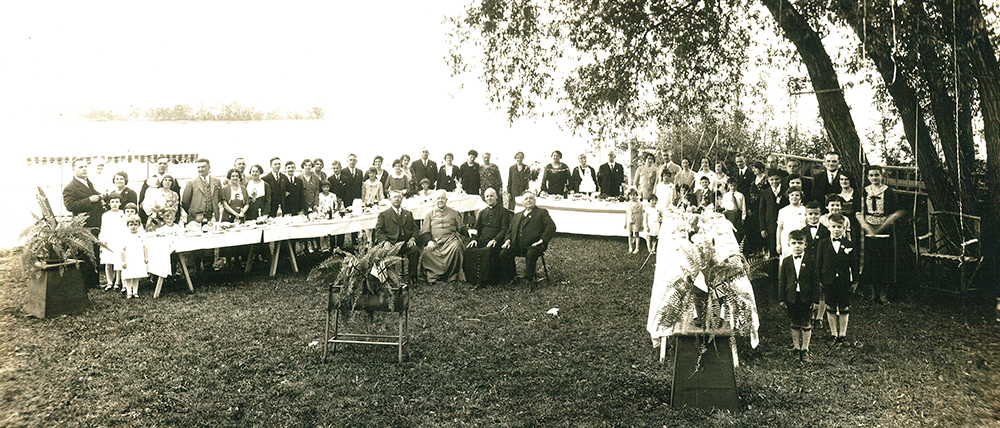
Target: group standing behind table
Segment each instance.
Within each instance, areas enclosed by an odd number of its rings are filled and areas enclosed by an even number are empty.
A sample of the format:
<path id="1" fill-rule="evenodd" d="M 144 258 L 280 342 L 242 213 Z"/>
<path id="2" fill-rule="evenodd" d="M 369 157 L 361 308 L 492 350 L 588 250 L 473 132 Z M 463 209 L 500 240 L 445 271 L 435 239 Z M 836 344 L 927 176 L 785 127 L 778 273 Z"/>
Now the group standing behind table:
<path id="1" fill-rule="evenodd" d="M 285 161 L 277 157 L 270 160 L 270 172 L 255 164 L 245 176 L 246 162 L 239 157 L 223 182 L 210 175 L 210 162 L 201 158 L 197 163 L 198 175 L 181 187 L 167 171 L 168 160 L 158 160 L 156 172 L 145 181 L 138 195 L 126 186 L 129 177 L 114 173 L 110 183 L 98 185 L 119 190 L 123 201 L 135 199 L 148 230 L 180 221 L 242 221 L 276 216 L 309 214 L 321 211 L 320 194 L 333 195 L 336 206 L 352 206 L 355 200 L 362 199 L 364 205 L 373 205 L 395 189 L 405 196 L 414 195 L 425 185 L 424 196 L 434 189 L 455 190 L 460 187 L 464 193 L 484 195 L 491 189 L 501 201 L 500 194 L 506 193 L 508 211 L 514 207 L 514 196 L 524 193 L 534 175 L 520 151 L 509 169 L 505 186 L 490 153 L 483 153 L 482 164 L 477 163 L 478 151 L 470 150 L 466 161 L 459 165 L 452 164 L 454 156 L 448 153 L 442 166 L 431 159 L 426 147 L 413 163 L 406 154 L 392 161 L 392 173 L 382 170 L 383 157 L 376 156 L 370 168 L 358 168 L 356 154 L 349 155 L 346 167 L 333 160 L 329 175 L 322 170 L 323 160 Z M 810 176 L 798 176 L 799 165 L 792 159 L 780 170 L 775 157 L 769 155 L 766 166 L 760 163 L 748 164 L 744 156 L 737 156 L 734 171 L 727 170 L 724 163 L 717 161 L 713 172 L 707 159 L 701 159 L 700 170 L 693 171 L 687 158 L 676 165 L 668 152 L 665 165 L 657 165 L 655 155 L 642 155 L 645 164 L 636 169 L 630 181 L 626 179 L 623 165 L 616 162 L 614 152 L 608 152 L 608 162 L 592 167 L 587 164 L 587 154 L 579 155 L 579 165 L 571 167 L 562 162 L 562 151 L 553 151 L 551 162 L 543 168 L 540 184 L 545 193 L 560 195 L 576 192 L 618 198 L 630 182 L 636 186 L 641 200 L 648 201 L 655 195 L 659 201 L 656 206 L 689 205 L 702 209 L 710 206 L 724 213 L 737 228 L 738 236 L 746 236 L 748 248 L 760 244 L 776 255 L 783 235 L 801 225 L 793 220 L 778 231 L 779 213 L 789 202 L 786 194 L 788 187 L 800 187 L 803 201 L 818 199 L 817 195 L 837 194 L 842 199 L 841 206 L 850 223 L 848 236 L 864 232 L 872 252 L 884 254 L 887 250 L 880 247 L 896 218 L 897 204 L 891 190 L 876 180 L 856 197 L 852 180 L 840 171 L 837 154 L 829 153 L 824 161 L 826 171 Z M 70 212 L 103 212 L 100 192 L 75 176 L 64 199 Z M 872 282 L 885 283 L 886 278 L 869 271 Z M 461 222 L 467 226 L 479 218 L 467 217 Z M 643 216 L 644 229 L 650 229 L 648 216 Z M 91 205 L 90 196 L 97 196 L 98 202 Z M 702 178 L 708 178 L 709 185 L 704 187 Z M 334 245 L 344 245 L 341 238 Z"/>

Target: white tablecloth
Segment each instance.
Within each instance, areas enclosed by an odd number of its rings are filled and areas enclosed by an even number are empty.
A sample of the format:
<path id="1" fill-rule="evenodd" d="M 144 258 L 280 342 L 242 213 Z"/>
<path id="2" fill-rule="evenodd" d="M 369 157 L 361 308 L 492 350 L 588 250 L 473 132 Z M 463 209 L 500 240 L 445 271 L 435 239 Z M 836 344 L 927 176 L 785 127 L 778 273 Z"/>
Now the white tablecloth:
<path id="1" fill-rule="evenodd" d="M 169 256 L 173 253 L 247 245 L 263 242 L 272 242 L 293 239 L 302 239 L 358 232 L 374 229 L 377 221 L 377 211 L 355 216 L 325 220 L 304 221 L 297 223 L 279 221 L 279 223 L 251 228 L 232 229 L 219 233 L 206 233 L 159 236 L 147 235 L 145 239 L 149 257 L 148 269 L 150 273 L 163 277 L 168 276 L 173 272 Z M 448 205 L 460 212 L 479 210 L 487 206 L 479 196 L 450 194 Z M 404 200 L 404 207 L 412 211 L 418 221 L 434 206 L 431 201 L 414 199 Z"/>
<path id="2" fill-rule="evenodd" d="M 557 200 L 549 198 L 536 198 L 536 206 L 546 209 L 556 225 L 559 233 L 577 234 L 603 236 L 627 236 L 627 232 L 624 227 L 625 221 L 626 204 L 622 202 L 612 202 L 589 200 L 579 200 L 565 199 Z M 515 199 L 520 207 L 521 196 Z"/>
<path id="3" fill-rule="evenodd" d="M 654 276 L 647 321 L 647 330 L 650 334 L 654 346 L 659 346 L 661 339 L 673 335 L 673 326 L 659 326 L 662 318 L 661 312 L 675 291 L 672 286 L 678 277 L 691 270 L 687 258 L 681 249 L 681 240 L 688 240 L 683 222 L 665 216 L 660 232 Z M 716 253 L 716 260 L 722 260 L 740 252 L 739 245 L 733 232 L 731 224 L 724 220 L 715 224 L 719 226 L 712 229 L 710 235 L 714 240 L 714 246 Z M 748 278 L 742 276 L 733 283 L 741 293 L 749 293 L 751 300 L 753 296 L 753 288 Z M 752 312 L 752 331 L 750 335 L 751 346 L 756 347 L 759 341 L 757 332 L 759 328 L 759 319 L 755 308 Z"/>

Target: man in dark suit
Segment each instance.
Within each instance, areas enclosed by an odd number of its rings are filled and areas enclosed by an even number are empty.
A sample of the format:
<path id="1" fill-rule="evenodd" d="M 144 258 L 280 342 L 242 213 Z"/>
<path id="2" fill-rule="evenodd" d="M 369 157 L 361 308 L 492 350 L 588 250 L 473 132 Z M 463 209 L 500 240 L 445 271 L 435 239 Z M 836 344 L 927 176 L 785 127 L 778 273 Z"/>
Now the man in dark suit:
<path id="1" fill-rule="evenodd" d="M 438 167 L 435 161 L 429 159 L 429 151 L 426 147 L 422 149 L 421 158 L 411 164 L 411 168 L 413 172 L 413 176 L 412 178 L 415 183 L 420 183 L 422 179 L 427 178 L 430 182 L 430 189 L 435 189 L 437 182 Z"/>
<path id="2" fill-rule="evenodd" d="M 287 181 L 284 194 L 284 202 L 283 215 L 289 214 L 293 216 L 303 214 L 304 209 L 303 196 L 303 182 L 295 174 L 297 164 L 293 161 L 287 161 L 285 164 L 285 174 Z"/>
<path id="3" fill-rule="evenodd" d="M 765 246 L 772 256 L 777 256 L 777 225 L 778 211 L 789 203 L 784 194 L 787 190 L 787 186 L 781 184 L 781 178 L 776 171 L 770 171 L 768 178 L 769 186 L 762 191 L 758 209 L 758 214 L 759 228 L 761 236 L 764 240 Z"/>
<path id="4" fill-rule="evenodd" d="M 351 206 L 354 200 L 362 197 L 362 184 L 365 179 L 364 172 L 360 169 L 356 167 L 357 161 L 357 156 L 353 153 L 348 156 L 348 167 L 341 171 L 343 177 L 344 191 L 344 202 L 345 206 Z"/>
<path id="5" fill-rule="evenodd" d="M 745 155 L 739 155 L 735 157 L 736 171 L 735 178 L 737 182 L 737 191 L 741 193 L 746 197 L 750 195 L 751 190 L 754 185 L 756 177 L 752 169 L 747 163 Z"/>
<path id="6" fill-rule="evenodd" d="M 493 279 L 513 278 L 515 268 L 513 264 L 505 264 L 500 262 L 500 248 L 509 229 L 513 214 L 499 203 L 498 193 L 493 188 L 488 188 L 483 195 L 488 207 L 479 212 L 474 227 L 477 233 L 468 245 L 467 253 L 474 248 L 479 247 L 488 252 L 489 274 Z"/>
<path id="7" fill-rule="evenodd" d="M 379 213 L 373 236 L 375 243 L 387 242 L 394 245 L 400 242 L 405 242 L 400 249 L 399 255 L 409 260 L 407 274 L 411 281 L 417 277 L 417 265 L 419 257 L 419 250 L 416 244 L 417 229 L 412 212 L 401 207 L 403 197 L 401 191 L 390 191 L 390 197 L 391 207 Z"/>
<path id="8" fill-rule="evenodd" d="M 824 163 L 825 171 L 815 174 L 812 181 L 812 199 L 821 203 L 825 202 L 827 195 L 832 193 L 837 194 L 841 193 L 840 178 L 840 168 L 839 155 L 833 152 L 828 152 L 824 158 Z"/>
<path id="9" fill-rule="evenodd" d="M 338 160 L 334 160 L 331 164 L 331 172 L 327 179 L 330 185 L 330 189 L 331 193 L 335 194 L 340 201 L 343 202 L 346 195 L 345 190 L 345 186 L 343 182 L 344 177 L 342 173 L 342 168 L 341 164 Z"/>
<path id="10" fill-rule="evenodd" d="M 83 226 L 93 228 L 91 231 L 94 236 L 98 236 L 103 214 L 103 203 L 100 195 L 88 178 L 88 162 L 84 159 L 77 159 L 72 162 L 74 176 L 64 188 L 62 196 L 66 209 L 73 215 L 85 214 L 89 216 Z M 99 286 L 100 282 L 97 267 L 100 263 L 100 245 L 94 245 L 95 260 L 84 259 L 80 267 L 85 286 L 92 287 Z"/>
<path id="11" fill-rule="evenodd" d="M 597 176 L 598 180 L 599 194 L 614 197 L 619 197 L 622 193 L 622 185 L 625 181 L 624 176 L 624 170 L 622 165 L 615 162 L 616 153 L 613 150 L 608 153 L 608 162 L 600 166 Z"/>
<path id="12" fill-rule="evenodd" d="M 285 176 L 281 171 L 282 163 L 280 158 L 275 157 L 270 160 L 270 164 L 272 171 L 260 178 L 268 184 L 272 191 L 272 198 L 268 215 L 273 218 L 276 217 L 280 206 L 284 206 L 285 190 L 287 186 L 287 180 Z M 287 208 L 282 208 L 283 214 L 287 212 Z"/>
<path id="13" fill-rule="evenodd" d="M 791 321 L 791 334 L 794 348 L 801 362 L 809 362 L 808 350 L 812 332 L 812 326 L 811 317 L 813 308 L 818 305 L 820 293 L 819 284 L 816 275 L 815 259 L 805 255 L 805 233 L 801 230 L 794 230 L 789 233 L 789 243 L 792 254 L 781 261 L 778 278 L 778 285 L 779 305 L 785 308 Z"/>
<path id="14" fill-rule="evenodd" d="M 511 221 L 510 227 L 505 236 L 500 256 L 504 263 L 513 264 L 515 256 L 526 256 L 526 269 L 524 279 L 530 282 L 534 281 L 538 258 L 546 251 L 548 242 L 554 237 L 556 227 L 547 210 L 536 207 L 536 198 L 534 192 L 526 191 L 523 195 L 522 202 L 524 210 L 514 215 Z"/>
<path id="15" fill-rule="evenodd" d="M 788 187 L 793 186 L 790 182 L 793 178 L 798 177 L 801 182 L 800 186 L 803 192 L 802 204 L 804 204 L 812 200 L 813 195 L 812 184 L 812 177 L 800 174 L 800 169 L 801 163 L 798 159 L 790 158 L 786 160 L 786 174 L 783 178 L 783 183 Z"/>

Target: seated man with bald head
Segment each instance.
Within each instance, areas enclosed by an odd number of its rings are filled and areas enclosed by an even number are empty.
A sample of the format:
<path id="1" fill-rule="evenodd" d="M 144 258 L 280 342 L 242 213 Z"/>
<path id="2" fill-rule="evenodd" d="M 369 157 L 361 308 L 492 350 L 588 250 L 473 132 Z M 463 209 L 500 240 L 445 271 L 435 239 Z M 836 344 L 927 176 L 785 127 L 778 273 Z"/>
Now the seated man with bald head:
<path id="1" fill-rule="evenodd" d="M 524 274 L 525 280 L 531 282 L 535 280 L 535 272 L 538 258 L 546 251 L 548 242 L 553 238 L 556 231 L 556 227 L 547 210 L 537 207 L 535 194 L 531 191 L 526 191 L 523 195 L 522 202 L 525 209 L 512 217 L 509 229 L 505 235 L 500 256 L 504 263 L 513 265 L 515 256 L 524 256 L 526 260 L 526 270 Z"/>
<path id="2" fill-rule="evenodd" d="M 513 276 L 513 266 L 501 266 L 500 259 L 500 250 L 505 236 L 510 226 L 510 222 L 513 214 L 501 204 L 496 190 L 488 187 L 483 194 L 488 207 L 479 212 L 474 227 L 477 233 L 469 243 L 466 252 L 467 256 L 476 251 L 471 249 L 478 247 L 487 254 L 486 260 L 487 266 L 486 270 L 488 277 L 480 280 L 484 282 L 491 282 L 503 278 L 509 278 Z M 471 256 L 465 260 L 474 260 Z M 466 276 L 470 274 L 466 268 Z"/>

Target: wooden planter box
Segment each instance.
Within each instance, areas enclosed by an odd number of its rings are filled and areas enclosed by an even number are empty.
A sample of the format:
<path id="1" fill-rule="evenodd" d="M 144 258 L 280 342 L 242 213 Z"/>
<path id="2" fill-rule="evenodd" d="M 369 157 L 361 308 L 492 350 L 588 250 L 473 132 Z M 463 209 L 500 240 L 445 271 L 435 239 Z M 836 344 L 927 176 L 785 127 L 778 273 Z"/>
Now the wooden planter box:
<path id="1" fill-rule="evenodd" d="M 388 295 L 360 295 L 356 303 L 347 298 L 341 299 L 338 292 L 341 287 L 331 287 L 329 297 L 326 320 L 323 359 L 325 363 L 329 345 L 333 343 L 333 352 L 336 352 L 338 344 L 361 344 L 391 346 L 397 347 L 397 359 L 400 364 L 403 358 L 403 349 L 409 344 L 408 321 L 410 302 L 410 292 L 408 286 L 404 285 L 394 292 L 393 307 L 390 311 Z M 340 321 L 341 311 L 360 311 L 383 312 L 393 312 L 398 314 L 398 335 L 355 334 L 340 333 Z M 330 336 L 331 318 L 333 318 L 333 334 Z"/>
<path id="2" fill-rule="evenodd" d="M 25 311 L 38 318 L 50 318 L 65 314 L 81 313 L 91 306 L 79 267 L 80 260 L 68 260 L 64 262 L 52 264 L 39 261 L 38 265 L 42 270 L 38 273 L 28 273 L 28 280 L 27 298 L 24 307 Z"/>

